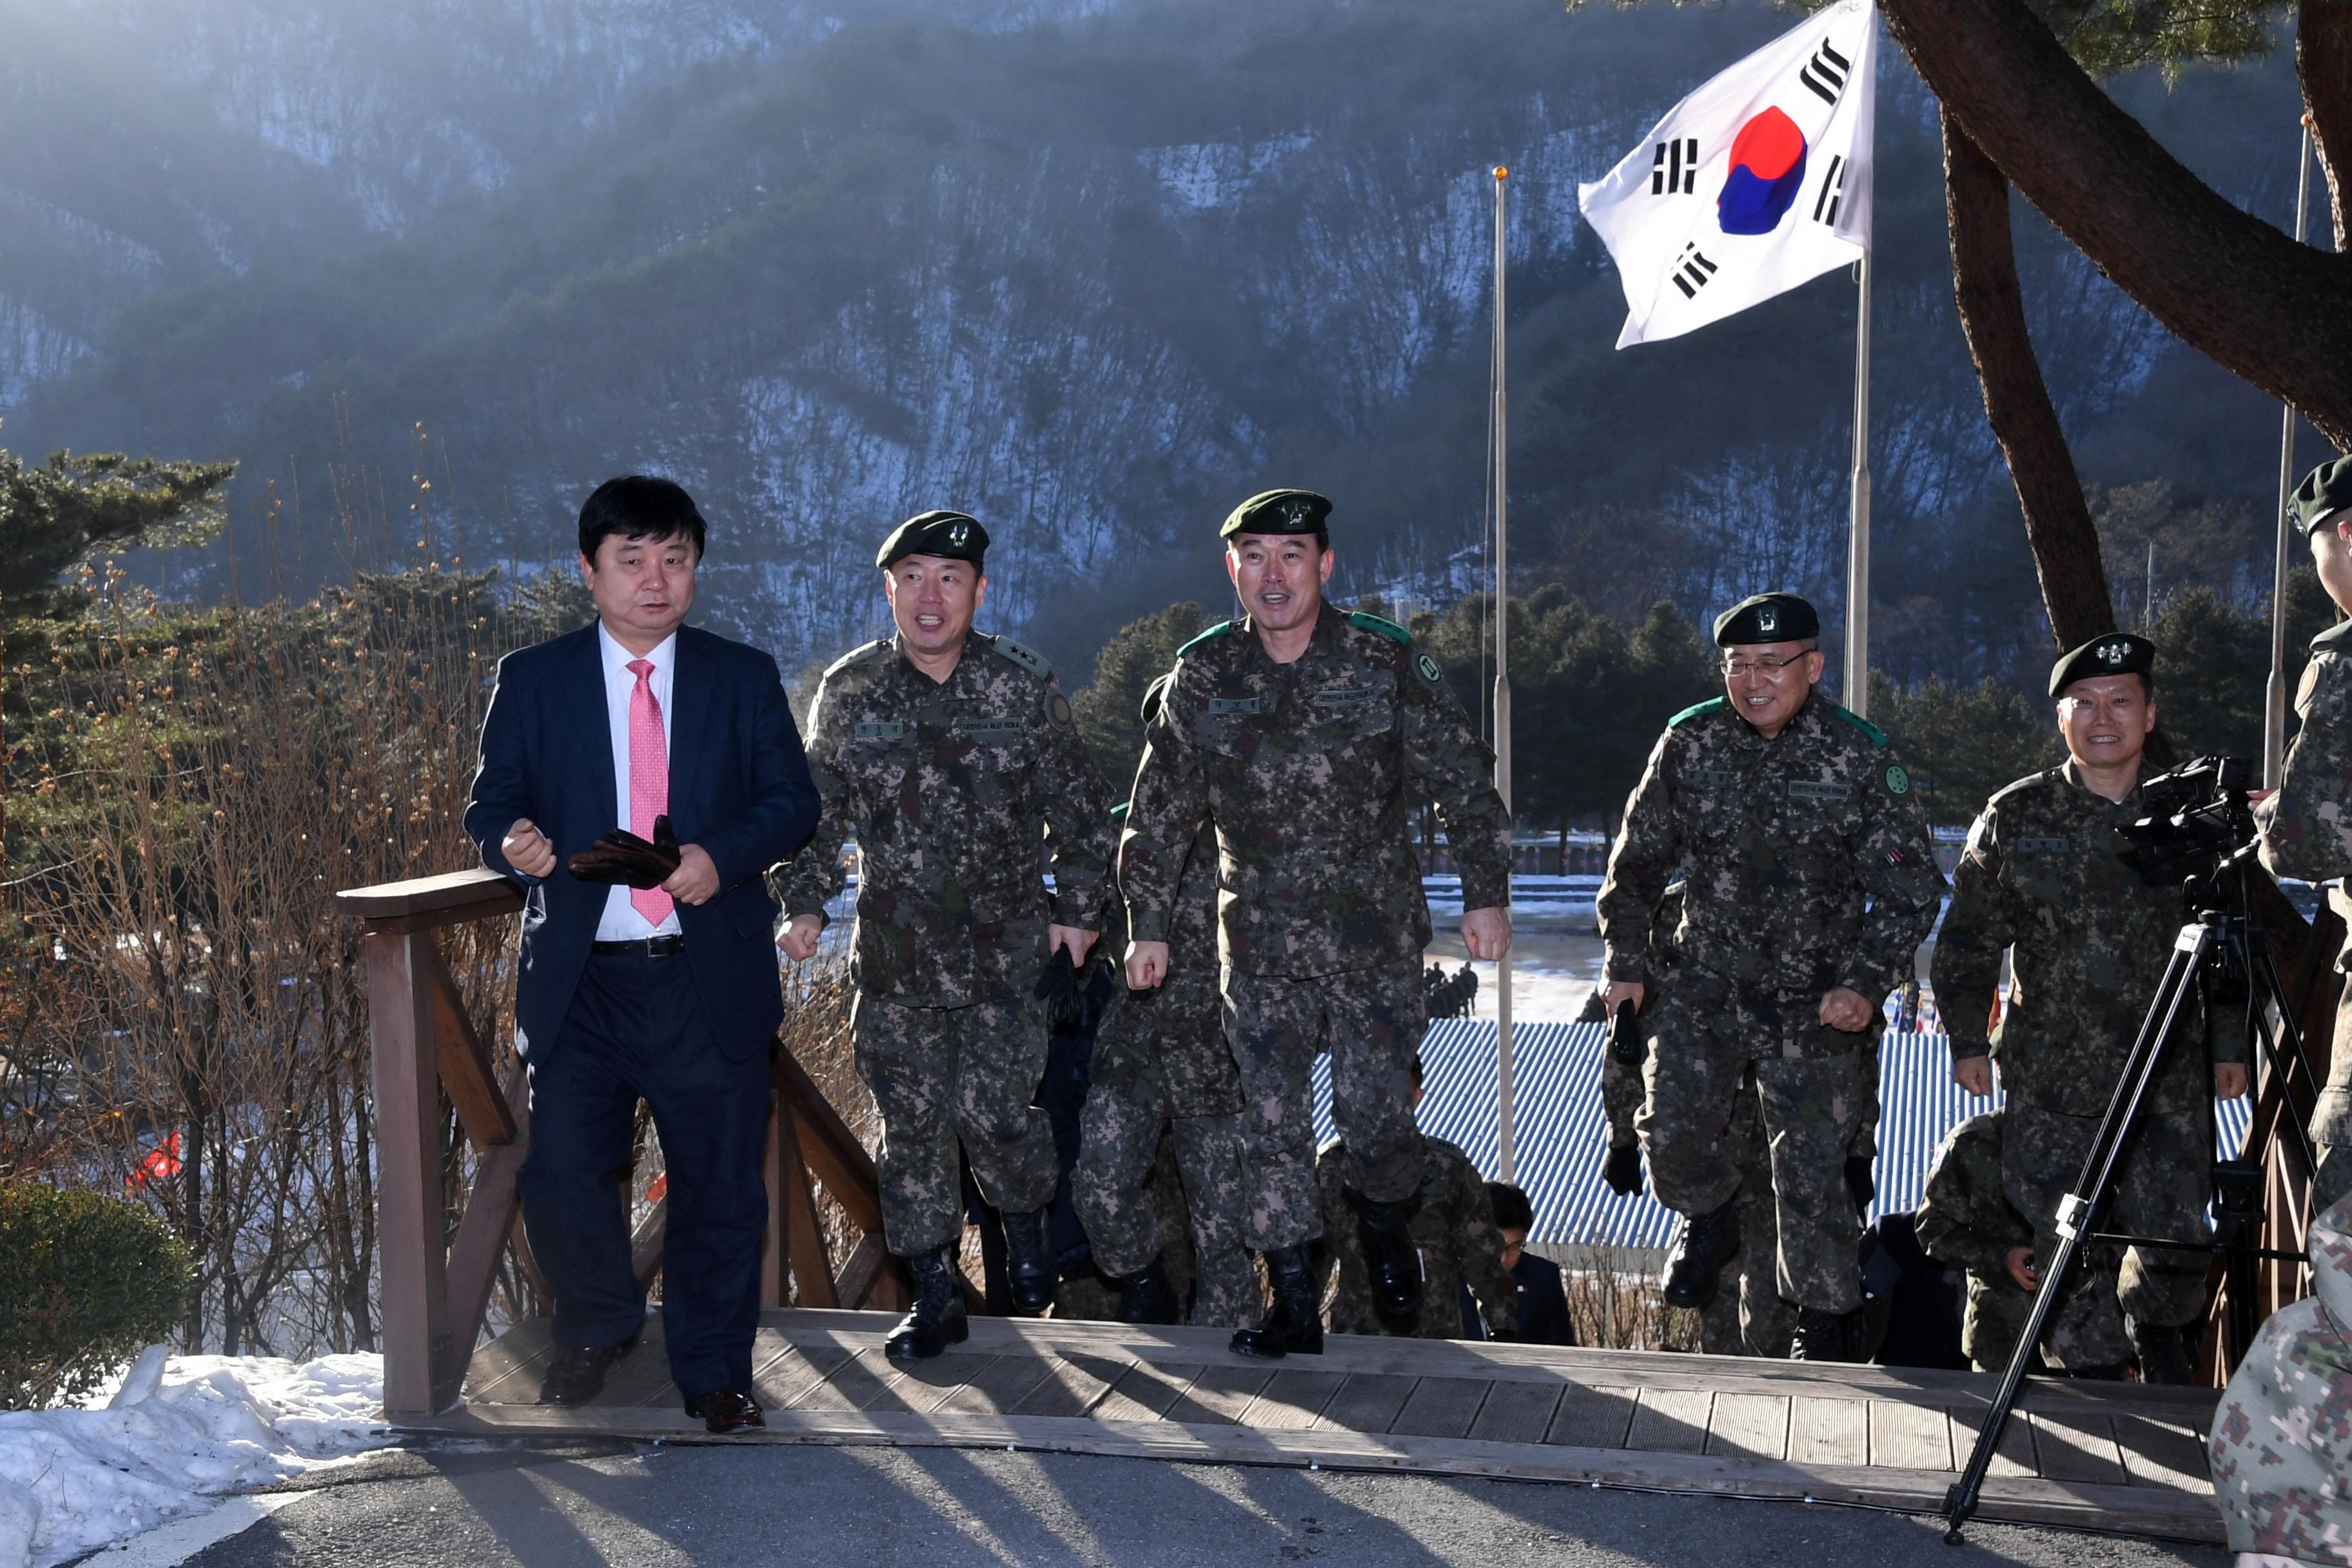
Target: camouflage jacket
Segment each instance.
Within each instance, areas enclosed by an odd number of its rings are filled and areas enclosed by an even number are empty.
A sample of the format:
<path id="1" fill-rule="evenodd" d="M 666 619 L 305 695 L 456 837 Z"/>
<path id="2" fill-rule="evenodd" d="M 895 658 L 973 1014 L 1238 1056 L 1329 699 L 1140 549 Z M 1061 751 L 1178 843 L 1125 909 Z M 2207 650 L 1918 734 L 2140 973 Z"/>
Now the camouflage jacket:
<path id="1" fill-rule="evenodd" d="M 2301 726 L 2285 762 L 2280 790 L 2259 811 L 2263 861 L 2277 875 L 2318 882 L 2352 876 L 2352 621 L 2345 621 L 2316 637 L 2295 699 Z M 2315 1141 L 2336 1144 L 2352 1143 L 2352 1047 L 2341 1026 L 2311 1131 Z M 2352 899 L 2342 885 L 2329 890 L 2336 912 L 2347 921 L 2347 936 L 2336 961 L 2338 969 L 2352 972 Z M 2352 1003 L 2347 1003 L 2347 1022 L 2352 1022 Z"/>
<path id="2" fill-rule="evenodd" d="M 1970 1117 L 1950 1131 L 1936 1152 L 1914 1224 L 1920 1246 L 1932 1258 L 2009 1283 L 2005 1258 L 2011 1248 L 2033 1244 L 2032 1224 L 2006 1200 L 2002 1180 L 2002 1117 L 1995 1110 Z"/>
<path id="3" fill-rule="evenodd" d="M 1214 823 L 1219 847 L 1220 917 L 1223 960 L 1244 973 L 1316 976 L 1357 971 L 1419 955 L 1432 931 L 1407 825 L 1412 795 L 1421 790 L 1434 797 L 1461 871 L 1465 910 L 1508 902 L 1507 819 L 1492 783 L 1492 759 L 1430 656 L 1414 650 L 1404 630 L 1370 615 L 1344 613 L 1325 603 L 1305 655 L 1290 665 L 1275 662 L 1246 619 L 1213 627 L 1183 648 L 1160 713 L 1150 724 L 1120 853 L 1121 880 L 1136 940 L 1167 940 L 1184 858 L 1202 812 Z"/>
<path id="4" fill-rule="evenodd" d="M 1767 740 L 1718 697 L 1670 720 L 1633 793 L 1597 903 L 1608 979 L 1648 983 L 1675 964 L 1693 965 L 1734 982 L 1747 1002 L 1811 1004 L 1832 986 L 1847 986 L 1876 1004 L 1912 973 L 1917 949 L 1933 924 L 1943 889 L 1929 832 L 1908 776 L 1882 732 L 1815 691 L 1775 739 Z M 1679 884 L 1684 895 L 1678 926 L 1660 929 L 1669 888 Z"/>
<path id="5" fill-rule="evenodd" d="M 1027 992 L 1045 961 L 1048 921 L 1090 930 L 1100 929 L 1113 837 L 1106 790 L 1073 724 L 1069 704 L 1042 658 L 1009 639 L 974 632 L 950 678 L 935 683 L 902 656 L 896 637 L 856 648 L 826 670 L 811 710 L 807 753 L 824 801 L 817 834 L 781 872 L 778 896 L 787 917 L 818 912 L 843 886 L 842 847 L 854 834 L 861 852 L 852 971 L 862 991 L 909 1005 L 954 1006 Z M 1043 879 L 1050 859 L 1055 888 L 1050 898 Z"/>
<path id="6" fill-rule="evenodd" d="M 2115 804 L 2084 787 L 2074 763 L 2021 779 L 1991 797 L 1971 830 L 1932 960 L 1933 983 L 1956 1059 L 1989 1053 L 1999 1058 L 2004 1093 L 2046 1110 L 2095 1116 L 2104 1110 L 2168 965 L 2186 910 L 2179 888 L 2149 885 L 2124 858 L 2120 828 L 2143 814 L 2137 791 Z M 2156 1089 L 2155 1110 L 2192 1110 L 2210 1089 L 2200 1049 L 2202 1011 L 2192 996 Z M 2244 1061 L 2242 996 L 2210 1007 L 2214 1060 Z M 1988 1026 L 2004 949 L 2011 950 L 2011 983 L 1998 1037 L 1988 1040 Z"/>
<path id="7" fill-rule="evenodd" d="M 2343 1563 L 2352 1537 L 2352 1500 L 2344 1480 L 2352 1471 L 2352 1198 L 2335 1205 L 2312 1220 L 2306 1237 L 2315 1294 L 2272 1315 L 2230 1380 L 2212 1421 L 2210 1451 L 2211 1479 L 2231 1550 L 2268 1562 Z"/>
<path id="8" fill-rule="evenodd" d="M 1459 1300 L 1466 1284 L 1491 1334 L 1516 1335 L 1518 1328 L 1517 1282 L 1501 1262 L 1503 1242 L 1485 1182 L 1465 1153 L 1449 1141 L 1423 1136 L 1424 1168 L 1418 1205 L 1407 1229 L 1419 1252 L 1423 1273 L 1423 1309 L 1411 1338 L 1457 1339 L 1465 1337 Z M 1324 1234 L 1317 1243 L 1328 1327 L 1332 1333 L 1395 1334 L 1375 1310 L 1355 1212 L 1343 1195 L 1343 1145 L 1336 1139 L 1323 1146 L 1316 1166 Z"/>
<path id="9" fill-rule="evenodd" d="M 1185 863 L 1168 929 L 1170 968 L 1160 986 L 1146 992 L 1118 991 L 1098 1034 L 1091 1075 L 1094 1086 L 1133 1095 L 1156 1066 L 1167 1115 L 1231 1115 L 1243 1110 L 1239 1074 L 1228 1044 L 1223 1016 L 1216 949 L 1217 855 L 1214 832 L 1204 825 L 1196 835 Z M 1117 956 L 1124 947 L 1123 921 L 1114 900 L 1109 926 L 1098 946 L 1116 978 L 1123 975 Z"/>

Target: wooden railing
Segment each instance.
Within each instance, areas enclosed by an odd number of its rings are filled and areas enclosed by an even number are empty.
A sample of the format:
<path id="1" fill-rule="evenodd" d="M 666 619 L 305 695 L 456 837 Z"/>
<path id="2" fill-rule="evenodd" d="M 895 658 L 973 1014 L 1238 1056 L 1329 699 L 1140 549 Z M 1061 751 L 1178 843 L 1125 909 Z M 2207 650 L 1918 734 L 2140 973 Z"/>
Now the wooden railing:
<path id="1" fill-rule="evenodd" d="M 529 1083 L 519 1061 L 500 1079 L 438 945 L 437 930 L 519 912 L 523 897 L 508 878 L 480 869 L 339 892 L 343 911 L 361 920 L 368 990 L 378 1158 L 378 1248 L 386 1415 L 436 1415 L 457 1404 L 501 1264 L 511 1247 L 526 1274 L 537 1278 L 520 1221 L 516 1179 L 529 1144 Z M 788 1050 L 773 1052 L 772 1110 L 763 1166 L 771 1211 L 761 1273 L 762 1305 L 899 1308 L 907 1300 L 902 1278 L 884 1249 L 876 1170 L 865 1148 Z M 453 1232 L 442 1199 L 444 1094 L 477 1158 L 473 1185 Z M 813 1182 L 822 1184 L 862 1236 L 836 1279 L 818 1217 Z M 632 1237 L 632 1258 L 641 1281 L 660 1269 L 666 1199 Z"/>

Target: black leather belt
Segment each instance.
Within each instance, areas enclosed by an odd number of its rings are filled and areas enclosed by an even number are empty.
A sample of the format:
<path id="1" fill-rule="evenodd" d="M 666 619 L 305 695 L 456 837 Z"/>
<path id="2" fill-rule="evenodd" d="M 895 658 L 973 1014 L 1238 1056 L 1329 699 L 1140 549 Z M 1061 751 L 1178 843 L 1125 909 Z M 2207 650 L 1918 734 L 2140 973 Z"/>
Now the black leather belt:
<path id="1" fill-rule="evenodd" d="M 680 932 L 643 939 L 622 941 L 596 941 L 592 943 L 592 952 L 598 956 L 617 955 L 660 958 L 682 954 L 686 951 L 683 936 Z"/>

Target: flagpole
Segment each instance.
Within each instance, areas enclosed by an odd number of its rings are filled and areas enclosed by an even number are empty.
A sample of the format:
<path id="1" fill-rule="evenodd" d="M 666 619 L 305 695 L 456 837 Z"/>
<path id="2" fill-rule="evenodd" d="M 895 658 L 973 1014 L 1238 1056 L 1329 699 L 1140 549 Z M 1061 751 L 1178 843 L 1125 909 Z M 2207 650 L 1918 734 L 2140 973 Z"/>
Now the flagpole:
<path id="1" fill-rule="evenodd" d="M 2285 686 L 2287 584 L 2295 542 L 2287 510 L 2294 484 L 2294 412 L 2291 405 L 2283 405 L 2272 617 L 2271 666 L 2266 689 L 2263 781 L 2265 788 L 2276 789 L 2283 779 L 2287 699 Z M 2294 237 L 2299 245 L 2307 240 L 2309 168 L 2312 147 L 2312 121 L 2307 112 L 2302 121 Z"/>
<path id="2" fill-rule="evenodd" d="M 1858 717 L 1867 717 L 1870 509 L 1869 431 L 1871 295 L 1871 255 L 1866 244 L 1858 266 L 1858 307 L 1845 647 L 1843 693 L 1843 704 Z"/>
<path id="3" fill-rule="evenodd" d="M 1509 868 L 1515 847 L 1511 805 L 1511 710 L 1507 658 L 1508 646 L 1506 458 L 1507 425 L 1505 286 L 1507 249 L 1506 205 L 1507 166 L 1495 166 L 1492 450 L 1495 520 L 1496 676 L 1493 699 L 1496 789 L 1504 807 L 1507 869 L 1505 910 L 1508 910 Z M 1498 1172 L 1504 1184 L 1516 1184 L 1514 1068 L 1511 963 L 1507 948 L 1496 958 Z"/>

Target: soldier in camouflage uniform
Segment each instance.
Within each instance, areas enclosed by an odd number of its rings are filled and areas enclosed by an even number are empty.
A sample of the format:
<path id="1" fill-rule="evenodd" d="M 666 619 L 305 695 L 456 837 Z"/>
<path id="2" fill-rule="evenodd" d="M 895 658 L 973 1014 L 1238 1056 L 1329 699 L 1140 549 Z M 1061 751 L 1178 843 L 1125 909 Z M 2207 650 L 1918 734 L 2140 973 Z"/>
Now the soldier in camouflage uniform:
<path id="1" fill-rule="evenodd" d="M 1320 592 L 1332 569 L 1324 497 L 1278 489 L 1245 500 L 1226 519 L 1227 564 L 1246 618 L 1211 628 L 1182 649 L 1163 707 L 1150 727 L 1120 853 L 1133 940 L 1127 961 L 1131 987 L 1148 991 L 1163 978 L 1182 867 L 1203 813 L 1218 836 L 1223 999 L 1244 1098 L 1244 1131 L 1251 1186 L 1246 1238 L 1266 1257 L 1276 1300 L 1265 1324 L 1235 1335 L 1234 1349 L 1252 1355 L 1319 1351 L 1322 1331 L 1304 1246 L 1319 1233 L 1309 1072 L 1316 1053 L 1330 1049 L 1334 1115 L 1348 1147 L 1345 1190 L 1364 1237 L 1375 1283 L 1394 1317 L 1420 1310 L 1418 1267 L 1407 1233 L 1423 1177 L 1420 1140 L 1407 1108 L 1407 1068 L 1423 1036 L 1426 993 L 1419 958 L 1432 932 L 1407 824 L 1412 795 L 1433 795 L 1463 875 L 1465 944 L 1473 959 L 1496 959 L 1509 944 L 1507 819 L 1491 783 L 1491 760 L 1433 659 L 1391 622 L 1333 608 Z"/>
<path id="2" fill-rule="evenodd" d="M 1967 1296 L 1961 1347 L 1979 1372 L 2005 1369 L 2023 1331 L 2039 1279 L 2033 1265 L 2033 1226 L 2004 1195 L 2001 1111 L 1974 1115 L 1955 1128 L 1937 1149 L 1914 1222 L 1919 1246 L 1930 1258 L 1966 1270 Z"/>
<path id="3" fill-rule="evenodd" d="M 2352 1564 L 2352 1201 L 2340 1201 L 2310 1222 L 2305 1239 L 2315 1295 L 2284 1307 L 2267 1321 L 2228 1384 L 2214 1417 L 2209 1448 L 2211 1477 L 2230 1545 L 2242 1568 L 2305 1563 Z"/>
<path id="4" fill-rule="evenodd" d="M 1912 973 L 1916 949 L 1932 923 L 1943 884 L 1910 780 L 1881 731 L 1819 694 L 1818 616 L 1795 595 L 1763 595 L 1719 616 L 1715 639 L 1726 651 L 1727 693 L 1671 720 L 1630 800 L 1598 905 L 1611 1001 L 1648 1002 L 1647 982 L 1661 975 L 1658 997 L 1642 1012 L 1649 1044 L 1640 1133 L 1657 1198 L 1687 1217 L 1668 1267 L 1664 1293 L 1671 1305 L 1703 1307 L 1723 1266 L 1740 1247 L 1741 1152 L 1724 1134 L 1751 1095 L 1771 1172 L 1778 1293 L 1798 1308 L 1790 1353 L 1801 1359 L 1849 1359 L 1859 1347 L 1858 1221 L 1843 1172 L 1863 1117 L 1865 1052 L 1875 1050 L 1884 997 Z M 1670 933 L 1657 924 L 1670 885 L 1683 886 L 1680 924 Z"/>
<path id="5" fill-rule="evenodd" d="M 2061 658 L 2050 682 L 2070 761 L 1996 793 L 1972 827 L 1932 963 L 1960 1084 L 1976 1095 L 1992 1092 L 1989 1057 L 1998 1060 L 2006 1099 L 2002 1163 L 2007 1197 L 2035 1226 L 2037 1271 L 2046 1268 L 2056 1247 L 2059 1206 L 2079 1174 L 2188 912 L 2179 886 L 2150 884 L 2128 863 L 2119 828 L 2146 815 L 2137 794 L 2142 748 L 2157 720 L 2149 682 L 2155 647 L 2144 638 L 2111 632 Z M 2212 1039 L 2212 1090 L 2227 1099 L 2245 1090 L 2242 1000 L 2204 1007 L 2192 989 L 2116 1188 L 2113 1228 L 2204 1247 L 2213 1143 L 2202 1037 Z M 2136 1247 L 2119 1263 L 2112 1247 L 2090 1247 L 2052 1319 L 2042 1349 L 2075 1374 L 2113 1375 L 2135 1351 L 2146 1382 L 2186 1382 L 2204 1306 L 2205 1253 Z M 1986 1034 L 2004 950 L 2011 953 L 2012 984 L 1997 1039 Z"/>
<path id="6" fill-rule="evenodd" d="M 2317 882 L 2337 881 L 2328 894 L 2347 924 L 2346 945 L 2336 962 L 2338 971 L 2352 971 L 2352 901 L 2340 879 L 2352 875 L 2352 621 L 2340 622 L 2315 638 L 2294 700 L 2301 726 L 2286 759 L 2280 789 L 2260 810 L 2263 862 L 2277 875 Z M 2309 1131 L 2319 1156 L 2310 1203 L 2317 1210 L 2352 1194 L 2352 984 L 2347 984 L 2338 1005 L 2331 1060 L 2326 1042 L 2306 1042 L 2314 1066 L 2328 1071 Z M 2352 616 L 2352 458 L 2338 458 L 2305 476 L 2291 501 L 2291 512 L 2306 534 L 2320 581 L 2339 609 Z"/>
<path id="7" fill-rule="evenodd" d="M 1158 989 L 1118 995 L 1101 1026 L 1082 1121 L 1083 1148 L 1073 1178 L 1073 1194 L 1098 1269 L 1122 1283 L 1118 1318 L 1129 1322 L 1175 1322 L 1180 1306 L 1161 1259 L 1162 1234 L 1146 1186 L 1164 1126 L 1173 1142 L 1192 1231 L 1195 1290 L 1190 1320 L 1194 1326 L 1240 1327 L 1255 1319 L 1260 1288 L 1244 1240 L 1240 1077 L 1227 1044 L 1217 984 L 1216 940 L 1217 853 L 1214 834 L 1203 824 L 1187 856 L 1169 927 L 1170 971 Z M 1113 952 L 1122 944 L 1124 918 L 1115 910 L 1106 937 Z M 1157 712 L 1166 677 L 1149 690 L 1143 706 L 1147 722 Z"/>
<path id="8" fill-rule="evenodd" d="M 1479 1309 L 1489 1338 L 1506 1342 L 1518 1337 L 1517 1284 L 1501 1260 L 1506 1242 L 1494 1219 L 1494 1203 L 1484 1180 L 1463 1150 L 1448 1141 L 1422 1134 L 1423 1163 L 1419 1202 L 1407 1226 L 1423 1278 L 1424 1308 L 1415 1318 L 1398 1320 L 1381 1311 L 1357 1226 L 1343 1221 L 1349 1211 L 1343 1192 L 1346 1161 L 1343 1142 L 1335 1138 L 1318 1154 L 1317 1190 L 1328 1215 L 1318 1249 L 1326 1327 L 1332 1332 L 1444 1339 L 1464 1338 L 1465 1324 L 1455 1306 L 1465 1285 Z M 1417 1056 L 1412 1065 L 1411 1107 L 1417 1108 L 1423 1097 L 1423 1067 Z"/>
<path id="9" fill-rule="evenodd" d="M 877 1164 L 887 1243 L 915 1274 L 917 1309 L 887 1343 L 893 1355 L 931 1355 L 964 1335 L 951 1253 L 962 1236 L 959 1139 L 986 1198 L 1002 1210 L 1015 1310 L 1035 1314 L 1051 1303 L 1055 1280 L 1042 1219 L 1059 1176 L 1049 1123 L 1032 1102 L 1046 1064 L 1049 1023 L 1037 996 L 1049 955 L 1064 949 L 1081 964 L 1102 922 L 1112 838 L 1105 789 L 1073 724 L 1069 704 L 1043 659 L 1010 639 L 970 630 L 984 588 L 985 531 L 966 514 L 934 510 L 901 524 L 879 552 L 898 633 L 845 655 L 826 671 L 810 711 L 810 762 L 824 802 L 817 834 L 782 873 L 782 948 L 796 960 L 814 954 L 827 900 L 843 887 L 842 847 L 856 835 L 861 867 L 853 950 L 855 1061 L 884 1120 Z M 1055 885 L 1050 896 L 1042 879 L 1049 854 Z"/>

